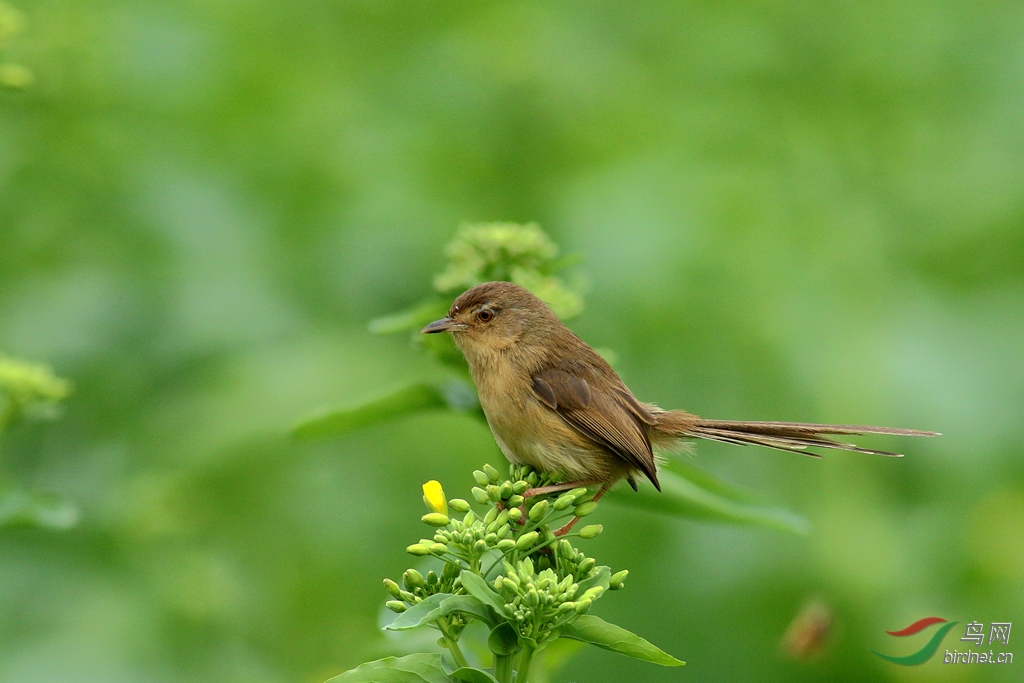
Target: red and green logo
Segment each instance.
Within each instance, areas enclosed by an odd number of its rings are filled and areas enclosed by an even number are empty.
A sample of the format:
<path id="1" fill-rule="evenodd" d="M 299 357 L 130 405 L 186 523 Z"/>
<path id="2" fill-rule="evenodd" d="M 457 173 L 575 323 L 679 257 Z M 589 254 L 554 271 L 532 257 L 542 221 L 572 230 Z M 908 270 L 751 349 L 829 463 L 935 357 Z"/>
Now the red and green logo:
<path id="1" fill-rule="evenodd" d="M 925 617 L 898 631 L 886 631 L 890 636 L 904 637 L 914 635 L 935 624 L 944 623 L 941 627 L 935 632 L 927 643 L 917 651 L 911 654 L 903 656 L 896 656 L 888 655 L 872 650 L 874 654 L 886 660 L 899 665 L 910 666 L 922 664 L 931 658 L 938 649 L 943 639 L 951 628 L 959 622 L 950 622 L 938 617 Z"/>

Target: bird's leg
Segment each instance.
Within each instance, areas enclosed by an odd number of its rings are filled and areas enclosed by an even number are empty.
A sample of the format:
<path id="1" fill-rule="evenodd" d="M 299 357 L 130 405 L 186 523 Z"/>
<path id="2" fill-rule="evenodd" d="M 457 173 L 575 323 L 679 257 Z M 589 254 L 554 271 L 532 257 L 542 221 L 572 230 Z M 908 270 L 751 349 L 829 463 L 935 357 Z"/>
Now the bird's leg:
<path id="1" fill-rule="evenodd" d="M 570 531 L 581 518 L 575 515 L 569 522 L 553 532 L 556 537 L 559 537 L 563 536 Z M 607 492 L 611 485 L 611 483 L 605 483 L 595 495 L 592 501 L 596 502 Z"/>
<path id="2" fill-rule="evenodd" d="M 536 488 L 527 489 L 523 494 L 523 498 L 527 498 L 539 495 L 544 495 L 561 491 L 565 491 L 577 488 L 583 487 L 587 488 L 601 483 L 601 480 L 588 480 L 584 481 L 562 483 Z"/>

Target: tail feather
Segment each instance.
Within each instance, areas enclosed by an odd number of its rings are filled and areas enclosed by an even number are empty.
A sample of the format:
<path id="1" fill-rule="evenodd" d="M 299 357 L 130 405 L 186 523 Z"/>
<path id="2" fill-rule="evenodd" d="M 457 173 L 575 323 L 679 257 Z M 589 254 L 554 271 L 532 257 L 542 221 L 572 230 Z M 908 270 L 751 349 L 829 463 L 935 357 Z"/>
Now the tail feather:
<path id="1" fill-rule="evenodd" d="M 935 436 L 939 433 L 919 430 L 861 425 L 830 425 L 790 422 L 707 420 L 679 411 L 660 411 L 655 413 L 658 430 L 675 437 L 693 437 L 740 445 L 757 445 L 821 458 L 819 454 L 805 450 L 809 448 L 825 448 L 843 450 L 894 457 L 903 457 L 900 453 L 864 448 L 853 444 L 827 438 L 821 435 L 845 435 L 878 434 L 906 436 Z"/>

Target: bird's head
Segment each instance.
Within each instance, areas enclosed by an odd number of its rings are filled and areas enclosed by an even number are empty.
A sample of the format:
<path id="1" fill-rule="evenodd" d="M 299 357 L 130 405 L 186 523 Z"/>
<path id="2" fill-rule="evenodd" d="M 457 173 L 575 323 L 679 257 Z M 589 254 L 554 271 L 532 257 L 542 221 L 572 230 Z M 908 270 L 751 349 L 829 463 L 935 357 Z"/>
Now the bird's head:
<path id="1" fill-rule="evenodd" d="M 496 281 L 477 285 L 460 295 L 451 306 L 446 317 L 431 323 L 422 329 L 422 333 L 452 332 L 457 346 L 469 357 L 490 351 L 501 352 L 516 344 L 543 343 L 543 339 L 553 330 L 561 327 L 561 323 L 546 304 L 522 286 L 513 283 Z"/>

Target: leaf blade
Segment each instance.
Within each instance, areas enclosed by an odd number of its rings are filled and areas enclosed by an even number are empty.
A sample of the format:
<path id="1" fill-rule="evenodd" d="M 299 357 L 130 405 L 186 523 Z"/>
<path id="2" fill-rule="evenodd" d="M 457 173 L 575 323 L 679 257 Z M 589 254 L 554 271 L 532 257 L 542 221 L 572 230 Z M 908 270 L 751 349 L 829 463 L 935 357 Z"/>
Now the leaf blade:
<path id="1" fill-rule="evenodd" d="M 361 428 L 377 423 L 389 421 L 404 415 L 425 410 L 445 408 L 448 404 L 442 391 L 437 385 L 426 383 L 419 383 L 404 387 L 384 396 L 357 405 L 324 411 L 301 421 L 291 430 L 292 437 L 300 441 L 312 441 L 339 437 Z"/>
<path id="2" fill-rule="evenodd" d="M 453 597 L 452 594 L 438 593 L 428 597 L 401 613 L 397 614 L 394 620 L 384 628 L 388 630 L 406 630 L 423 625 L 442 615 L 442 603 L 447 599 Z"/>
<path id="3" fill-rule="evenodd" d="M 505 618 L 504 603 L 498 594 L 493 591 L 483 578 L 469 571 L 464 570 L 460 576 L 461 583 L 463 587 L 471 595 L 494 610 L 499 618 Z"/>
<path id="4" fill-rule="evenodd" d="M 627 630 L 591 615 L 582 615 L 562 628 L 561 637 L 581 641 L 628 656 L 664 666 L 684 666 L 684 662 L 670 655 L 641 637 Z"/>
<path id="5" fill-rule="evenodd" d="M 805 535 L 810 532 L 810 523 L 800 515 L 782 508 L 762 505 L 744 500 L 737 494 L 726 495 L 727 484 L 719 482 L 721 490 L 715 490 L 703 481 L 695 481 L 668 469 L 659 471 L 659 480 L 662 486 L 661 494 L 643 487 L 639 494 L 623 490 L 613 490 L 609 497 L 617 503 L 662 513 L 704 520 L 760 526 L 790 533 Z M 704 473 L 703 480 L 712 476 Z"/>
<path id="6" fill-rule="evenodd" d="M 443 671 L 441 656 L 437 654 L 415 654 L 402 657 L 388 657 L 366 663 L 332 678 L 324 683 L 451 683 L 451 678 Z"/>

